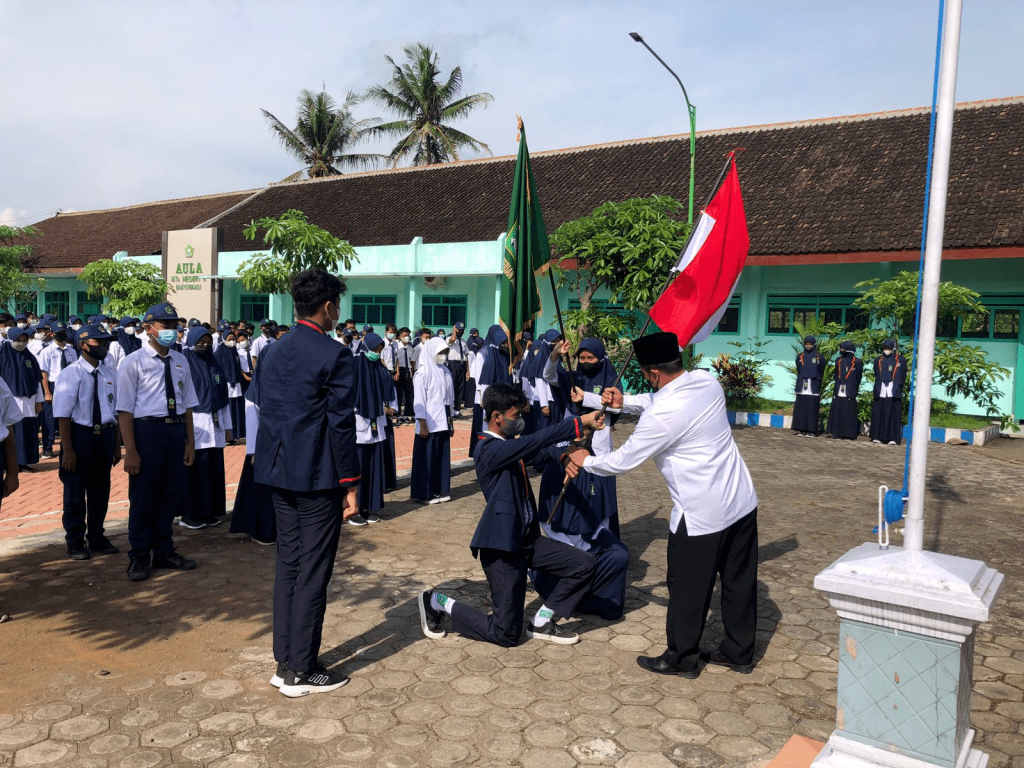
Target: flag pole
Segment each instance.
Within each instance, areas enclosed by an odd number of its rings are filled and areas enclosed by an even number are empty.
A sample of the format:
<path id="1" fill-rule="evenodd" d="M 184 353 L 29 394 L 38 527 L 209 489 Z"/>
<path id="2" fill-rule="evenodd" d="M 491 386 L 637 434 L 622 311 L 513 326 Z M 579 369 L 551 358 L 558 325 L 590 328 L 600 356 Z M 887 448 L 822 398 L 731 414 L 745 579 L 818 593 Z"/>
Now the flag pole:
<path id="1" fill-rule="evenodd" d="M 680 257 L 685 253 L 702 218 L 706 208 L 712 200 L 734 160 L 734 152 L 729 152 L 727 159 L 718 177 L 712 186 L 694 224 L 691 228 L 680 251 Z M 554 504 L 546 522 L 550 522 L 562 504 L 571 478 L 566 472 L 561 491 Z M 628 355 L 617 375 L 611 388 L 618 388 L 624 375 L 635 355 L 635 351 L 631 344 Z M 657 296 L 652 305 L 667 291 L 677 273 L 674 267 L 670 271 Z M 638 334 L 638 338 L 644 336 L 652 321 L 649 311 L 647 318 Z M 586 450 L 590 450 L 593 438 L 592 431 L 584 440 L 581 447 Z M 608 409 L 608 404 L 603 404 L 599 415 L 604 416 Z M 571 402 L 571 393 L 568 401 Z"/>
<path id="2" fill-rule="evenodd" d="M 548 268 L 548 273 L 555 306 L 556 315 L 562 340 L 567 340 L 565 329 L 560 309 L 560 303 L 557 294 L 557 290 L 553 275 L 553 267 L 549 261 Z M 571 386 L 571 390 L 575 391 L 575 383 L 571 355 L 566 355 L 565 358 Z M 571 405 L 571 395 L 566 405 Z"/>

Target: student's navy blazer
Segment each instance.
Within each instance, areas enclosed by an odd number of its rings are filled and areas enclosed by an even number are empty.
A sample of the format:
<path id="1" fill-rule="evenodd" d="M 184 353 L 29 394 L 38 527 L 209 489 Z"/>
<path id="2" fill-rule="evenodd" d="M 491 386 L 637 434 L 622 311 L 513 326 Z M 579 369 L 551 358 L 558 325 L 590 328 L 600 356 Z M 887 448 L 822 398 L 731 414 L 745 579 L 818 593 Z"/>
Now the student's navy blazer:
<path id="1" fill-rule="evenodd" d="M 471 549 L 475 558 L 479 549 L 484 548 L 514 553 L 530 548 L 540 535 L 537 508 L 527 474 L 525 461 L 531 460 L 538 451 L 546 446 L 582 437 L 582 424 L 578 419 L 568 419 L 528 436 L 504 440 L 485 433 L 481 434 L 474 455 L 477 478 L 486 500 L 486 506 L 471 542 Z"/>
<path id="2" fill-rule="evenodd" d="M 356 484 L 361 479 L 355 425 L 355 379 L 353 355 L 348 347 L 334 341 L 313 325 L 299 320 L 283 338 L 266 348 L 260 356 L 253 400 L 260 410 L 254 462 L 255 481 L 268 486 L 295 491 L 318 491 Z"/>

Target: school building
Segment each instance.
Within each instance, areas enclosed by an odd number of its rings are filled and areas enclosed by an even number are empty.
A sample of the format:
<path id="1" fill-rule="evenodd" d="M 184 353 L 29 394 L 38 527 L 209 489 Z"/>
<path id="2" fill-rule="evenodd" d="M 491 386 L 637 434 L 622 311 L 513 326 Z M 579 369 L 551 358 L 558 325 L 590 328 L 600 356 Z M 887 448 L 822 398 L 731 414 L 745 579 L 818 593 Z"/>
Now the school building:
<path id="1" fill-rule="evenodd" d="M 91 297 L 75 277 L 84 265 L 99 258 L 129 258 L 161 265 L 175 290 L 171 297 L 188 317 L 292 321 L 290 297 L 247 293 L 237 279 L 238 265 L 257 250 L 241 234 L 251 220 L 295 209 L 355 247 L 359 259 L 348 274 L 341 318 L 440 329 L 460 320 L 484 330 L 496 320 L 501 273 L 501 241 L 507 217 L 515 158 L 510 156 L 269 185 L 265 188 L 57 216 L 36 224 L 43 233 L 26 268 L 47 279 L 47 290 L 29 300 L 38 312 L 85 315 L 98 311 L 102 297 Z M 697 349 L 707 357 L 736 350 L 728 341 L 764 340 L 775 381 L 765 396 L 782 399 L 791 396 L 792 380 L 783 368 L 795 355 L 793 322 L 816 316 L 853 325 L 863 321 L 852 306 L 856 282 L 918 268 L 930 111 L 908 110 L 702 132 L 698 134 L 696 200 L 703 201 L 729 150 L 735 149 L 751 239 L 750 256 L 732 304 L 717 332 Z M 1024 97 L 958 104 L 955 120 L 942 276 L 979 292 L 990 312 L 982 321 L 946 323 L 939 334 L 968 340 L 1013 373 L 1002 385 L 1001 409 L 1024 418 Z M 611 200 L 662 194 L 685 201 L 688 190 L 688 136 L 684 134 L 533 153 L 533 168 L 549 232 Z M 555 325 L 547 283 L 541 285 L 545 311 L 537 330 Z M 560 296 L 562 308 L 578 305 L 567 293 Z"/>

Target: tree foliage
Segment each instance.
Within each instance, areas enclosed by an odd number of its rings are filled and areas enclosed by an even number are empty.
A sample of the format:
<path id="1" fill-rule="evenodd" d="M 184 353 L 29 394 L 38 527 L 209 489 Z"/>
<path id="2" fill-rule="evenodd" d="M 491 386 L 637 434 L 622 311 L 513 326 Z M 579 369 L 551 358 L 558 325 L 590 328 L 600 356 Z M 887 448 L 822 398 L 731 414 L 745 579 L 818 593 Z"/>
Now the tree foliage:
<path id="1" fill-rule="evenodd" d="M 725 394 L 727 401 L 736 401 L 758 397 L 772 381 L 772 377 L 764 371 L 768 364 L 765 353 L 760 349 L 768 343 L 753 339 L 745 345 L 741 342 L 732 341 L 728 343 L 739 350 L 735 356 L 721 352 L 711 365 L 716 374 Z"/>
<path id="2" fill-rule="evenodd" d="M 238 275 L 245 289 L 257 293 L 286 293 L 290 290 L 291 278 L 297 273 L 309 268 L 320 267 L 334 274 L 350 270 L 353 262 L 359 260 L 351 245 L 314 224 L 309 223 L 304 212 L 292 209 L 277 218 L 267 217 L 251 221 L 243 233 L 247 240 L 256 241 L 262 229 L 262 243 L 270 248 L 270 253 L 258 253 L 246 260 L 239 266 Z"/>
<path id="3" fill-rule="evenodd" d="M 567 326 L 577 329 L 580 336 L 593 335 L 615 346 L 623 336 L 634 336 L 639 327 L 638 316 L 648 312 L 685 242 L 690 226 L 672 217 L 683 209 L 683 204 L 667 195 L 605 203 L 589 215 L 563 224 L 553 234 L 551 242 L 561 265 L 570 259 L 576 262 L 575 269 L 559 269 L 559 286 L 567 285 L 579 300 L 580 309 L 565 313 Z M 623 309 L 612 309 L 595 304 L 595 296 L 602 288 L 610 294 L 608 302 L 621 305 Z"/>
<path id="4" fill-rule="evenodd" d="M 404 48 L 406 63 L 399 66 L 389 55 L 385 57 L 393 69 L 390 83 L 373 86 L 365 92 L 366 99 L 397 115 L 397 120 L 368 127 L 366 134 L 399 139 L 389 156 L 393 166 L 410 159 L 415 166 L 436 164 L 460 159 L 460 152 L 465 149 L 491 154 L 486 144 L 453 127 L 452 122 L 468 117 L 475 108 L 487 106 L 495 97 L 485 92 L 460 97 L 463 83 L 461 68 L 457 66 L 451 71 L 446 81 L 442 82 L 438 56 L 428 44 L 416 43 Z"/>
<path id="5" fill-rule="evenodd" d="M 87 286 L 91 294 L 105 296 L 104 313 L 117 317 L 126 316 L 140 316 L 150 307 L 165 300 L 169 287 L 159 267 L 133 260 L 115 261 L 111 259 L 100 259 L 85 266 L 77 279 Z"/>
<path id="6" fill-rule="evenodd" d="M 368 128 L 380 122 L 377 118 L 357 121 L 350 111 L 359 101 L 355 93 L 349 92 L 341 108 L 326 91 L 314 92 L 304 88 L 299 94 L 294 128 L 290 128 L 266 109 L 261 111 L 270 128 L 277 136 L 287 152 L 302 163 L 308 177 L 313 178 L 342 174 L 342 169 L 362 169 L 374 167 L 383 159 L 382 155 L 351 153 L 352 147 L 362 140 Z"/>
<path id="7" fill-rule="evenodd" d="M 26 240 L 40 236 L 41 232 L 32 226 L 18 227 L 0 224 L 0 306 L 5 307 L 20 294 L 45 290 L 45 280 L 31 277 L 24 272 L 24 260 L 31 255 L 32 247 Z"/>

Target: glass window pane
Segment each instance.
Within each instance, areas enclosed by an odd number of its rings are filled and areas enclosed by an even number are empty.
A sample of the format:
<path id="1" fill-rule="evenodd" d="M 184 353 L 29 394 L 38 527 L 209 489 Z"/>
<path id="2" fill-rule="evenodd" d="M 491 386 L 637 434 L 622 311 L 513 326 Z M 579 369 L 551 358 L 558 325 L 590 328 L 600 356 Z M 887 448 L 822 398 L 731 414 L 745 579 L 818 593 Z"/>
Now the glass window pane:
<path id="1" fill-rule="evenodd" d="M 990 313 L 985 313 L 980 315 L 971 315 L 965 316 L 962 320 L 961 338 L 989 338 L 989 327 Z"/>
<path id="2" fill-rule="evenodd" d="M 865 310 L 853 308 L 849 308 L 845 310 L 846 319 L 845 324 L 848 330 L 862 330 L 869 327 L 869 315 Z"/>
<path id="3" fill-rule="evenodd" d="M 91 295 L 83 291 L 77 291 L 77 309 L 76 314 L 81 317 L 84 321 L 88 316 L 100 313 L 104 297 L 100 296 Z"/>
<path id="4" fill-rule="evenodd" d="M 821 311 L 821 320 L 826 323 L 833 323 L 842 324 L 843 320 L 843 310 L 840 308 L 823 308 Z"/>
<path id="5" fill-rule="evenodd" d="M 791 330 L 790 316 L 790 309 L 786 308 L 769 308 L 769 314 L 768 333 L 784 333 L 788 334 Z"/>
<path id="6" fill-rule="evenodd" d="M 241 316 L 240 320 L 258 325 L 263 320 L 269 318 L 269 295 L 244 295 L 240 297 L 240 310 Z"/>
<path id="7" fill-rule="evenodd" d="M 994 317 L 994 327 L 993 338 L 1000 339 L 1008 339 L 1015 340 L 1019 337 L 1020 331 L 1020 322 L 1021 314 L 1020 310 L 1010 310 L 995 310 Z"/>
<path id="8" fill-rule="evenodd" d="M 956 317 L 944 317 L 937 320 L 936 334 L 937 338 L 956 338 L 957 334 L 957 328 L 958 322 Z M 987 328 L 984 336 L 987 336 Z"/>
<path id="9" fill-rule="evenodd" d="M 738 333 L 740 326 L 740 306 L 729 306 L 726 310 L 719 323 L 716 329 L 716 333 Z"/>
<path id="10" fill-rule="evenodd" d="M 793 309 L 793 322 L 794 326 L 798 323 L 805 325 L 812 322 L 816 319 L 816 308 L 806 307 L 799 307 Z"/>
<path id="11" fill-rule="evenodd" d="M 383 326 L 389 323 L 394 323 L 397 316 L 397 296 L 353 296 L 353 318 L 358 325 L 367 324 L 373 325 L 375 329 L 378 325 Z"/>
<path id="12" fill-rule="evenodd" d="M 70 300 L 70 292 L 66 291 L 47 291 L 45 294 L 45 312 L 55 315 L 61 322 L 65 322 L 68 318 L 69 314 Z"/>
<path id="13" fill-rule="evenodd" d="M 433 330 L 450 328 L 456 322 L 466 322 L 467 314 L 467 296 L 433 296 L 431 297 L 423 297 L 423 303 L 421 319 L 424 326 Z"/>

